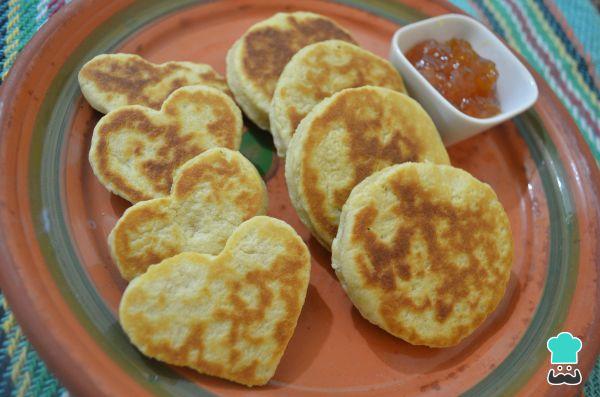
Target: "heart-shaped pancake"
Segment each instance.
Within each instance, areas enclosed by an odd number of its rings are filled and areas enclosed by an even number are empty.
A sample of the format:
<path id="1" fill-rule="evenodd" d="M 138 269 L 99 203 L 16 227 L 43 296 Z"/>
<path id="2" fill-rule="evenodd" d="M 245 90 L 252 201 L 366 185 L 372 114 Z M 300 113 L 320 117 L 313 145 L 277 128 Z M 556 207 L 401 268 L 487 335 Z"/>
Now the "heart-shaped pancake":
<path id="1" fill-rule="evenodd" d="M 165 260 L 159 264 L 151 266 L 146 273 L 134 279 L 125 290 L 119 309 L 120 322 L 132 342 L 145 355 L 172 364 L 190 367 L 202 373 L 228 379 L 248 386 L 265 384 L 272 377 L 295 328 L 307 291 L 310 269 L 310 257 L 308 249 L 296 232 L 283 221 L 259 215 L 241 224 L 231 236 L 222 252 L 217 256 L 186 252 Z"/>
<path id="2" fill-rule="evenodd" d="M 169 62 L 161 64 L 154 64 L 135 54 L 120 54 L 102 54 L 95 57 L 84 65 L 78 75 L 79 84 L 83 94 L 92 107 L 101 112 L 105 113 L 127 105 L 141 105 L 158 110 L 169 94 L 180 87 L 199 84 L 210 86 L 230 94 L 225 78 L 218 74 L 210 65 L 187 62 Z"/>
<path id="3" fill-rule="evenodd" d="M 164 103 L 160 111 L 137 105 L 123 107 L 109 113 L 100 119 L 94 130 L 90 149 L 89 158 L 93 171 L 103 185 L 109 190 L 133 203 L 169 195 L 173 174 L 184 162 L 210 148 L 221 147 L 237 150 L 240 145 L 243 126 L 241 112 L 230 97 L 218 90 L 205 86 L 187 86 L 174 91 Z"/>
<path id="4" fill-rule="evenodd" d="M 267 193 L 265 185 L 255 167 L 241 153 L 223 148 L 213 148 L 191 159 L 176 171 L 170 196 L 137 203 L 126 210 L 109 235 L 108 239 L 112 257 L 124 278 L 129 280 L 145 272 L 149 266 L 160 262 L 164 259 L 185 251 L 194 251 L 207 254 L 218 254 L 222 250 L 230 235 L 240 224 L 256 215 L 264 214 L 267 207 Z"/>

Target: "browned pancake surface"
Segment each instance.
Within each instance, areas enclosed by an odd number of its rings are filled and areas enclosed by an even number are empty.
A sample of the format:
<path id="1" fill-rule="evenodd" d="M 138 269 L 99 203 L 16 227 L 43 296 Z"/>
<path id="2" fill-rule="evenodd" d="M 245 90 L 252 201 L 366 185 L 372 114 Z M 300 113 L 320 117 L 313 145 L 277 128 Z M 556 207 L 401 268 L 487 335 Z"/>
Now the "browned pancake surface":
<path id="1" fill-rule="evenodd" d="M 220 90 L 230 95 L 225 78 L 217 73 L 208 65 L 189 62 L 169 62 L 162 64 L 154 64 L 135 54 L 101 54 L 84 65 L 79 74 L 79 81 L 84 94 L 92 106 L 104 113 L 126 105 L 141 105 L 158 110 L 170 93 L 181 87 L 198 84 L 206 85 Z"/>
<path id="2" fill-rule="evenodd" d="M 141 202 L 126 210 L 109 235 L 109 244 L 112 256 L 124 278 L 129 280 L 145 272 L 148 267 L 176 254 L 186 251 L 192 251 L 209 254 L 216 254 L 220 253 L 230 235 L 238 225 L 254 216 L 265 213 L 267 205 L 267 194 L 265 186 L 257 170 L 241 153 L 223 148 L 212 148 L 185 163 L 176 173 L 170 196 Z"/>
<path id="3" fill-rule="evenodd" d="M 368 186 L 368 180 L 352 194 L 342 216 L 341 230 L 334 245 L 334 252 L 336 271 L 348 288 L 349 294 L 363 315 L 389 332 L 413 344 L 440 347 L 454 345 L 474 330 L 497 305 L 503 296 L 510 273 L 512 258 L 512 243 L 508 219 L 492 189 L 463 172 L 447 166 L 410 163 L 393 167 L 396 171 L 383 170 L 388 176 L 374 177 L 372 185 Z"/>
<path id="4" fill-rule="evenodd" d="M 395 68 L 388 61 L 373 54 L 355 45 L 339 40 L 328 40 L 310 45 L 297 52 L 286 66 L 278 82 L 273 96 L 271 110 L 269 116 L 271 130 L 278 153 L 281 157 L 286 154 L 289 143 L 299 124 L 319 102 L 344 89 L 366 86 L 384 87 L 400 92 L 405 92 L 404 84 L 402 78 Z"/>
<path id="5" fill-rule="evenodd" d="M 293 140 L 288 155 L 289 168 L 286 169 L 289 188 L 294 196 L 297 190 L 297 199 L 292 199 L 294 205 L 303 207 L 309 219 L 303 219 L 308 223 L 318 239 L 328 248 L 336 234 L 339 221 L 339 214 L 351 191 L 358 183 L 374 172 L 391 165 L 405 162 L 426 161 L 443 164 L 449 164 L 448 156 L 432 121 L 416 102 L 403 94 L 384 88 L 367 86 L 342 91 L 316 107 L 298 130 L 299 137 Z"/>
<path id="6" fill-rule="evenodd" d="M 300 49 L 312 43 L 332 39 L 338 39 L 354 43 L 353 38 L 332 21 L 324 17 L 314 14 L 309 18 L 303 17 L 299 18 L 293 14 L 286 14 L 286 27 L 267 25 L 249 32 L 244 38 L 243 57 L 244 72 L 248 78 L 254 82 L 266 96 L 271 97 L 280 74 L 292 56 Z"/>

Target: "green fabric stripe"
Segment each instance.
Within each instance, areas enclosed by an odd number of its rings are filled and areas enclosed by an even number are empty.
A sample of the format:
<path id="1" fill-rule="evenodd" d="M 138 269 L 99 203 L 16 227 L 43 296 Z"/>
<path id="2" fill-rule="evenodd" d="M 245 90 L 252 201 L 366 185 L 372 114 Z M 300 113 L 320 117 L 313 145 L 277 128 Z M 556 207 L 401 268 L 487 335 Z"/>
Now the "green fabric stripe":
<path id="1" fill-rule="evenodd" d="M 567 76 L 566 83 L 571 85 L 575 92 L 581 94 L 580 98 L 596 119 L 600 116 L 600 103 L 595 95 L 592 91 L 585 83 L 577 67 L 577 60 L 570 55 L 558 37 L 545 20 L 538 17 L 542 14 L 542 10 L 533 2 L 520 2 L 521 8 L 529 20 L 533 21 L 538 37 L 547 37 L 547 40 L 540 40 L 548 49 L 549 54 L 562 72 L 566 72 Z M 552 54 L 556 54 L 560 56 L 552 57 Z"/>
<path id="2" fill-rule="evenodd" d="M 560 93 L 548 66 L 542 62 L 528 41 L 526 41 L 524 32 L 517 28 L 517 24 L 513 22 L 514 18 L 508 5 L 504 2 L 496 3 L 489 0 L 485 0 L 484 2 L 489 11 L 493 14 L 507 34 L 506 38 L 509 44 L 517 49 L 517 51 L 524 55 L 535 69 L 543 76 L 545 80 L 559 97 L 564 105 L 569 111 L 582 134 L 588 143 L 596 159 L 600 159 L 600 148 L 594 138 L 593 126 L 589 126 L 579 115 L 579 109 L 566 98 L 564 94 Z"/>
<path id="3" fill-rule="evenodd" d="M 21 16 L 19 20 L 19 25 L 20 29 L 19 33 L 19 52 L 24 45 L 28 42 L 33 35 L 38 29 L 38 27 L 36 23 L 37 9 L 36 9 L 38 1 L 34 0 L 20 0 L 20 8 Z"/>
<path id="4" fill-rule="evenodd" d="M 14 30 L 18 29 L 18 24 L 15 17 L 18 17 L 18 1 L 8 1 L 8 16 L 5 40 L 4 44 L 5 60 L 2 72 L 2 79 L 5 76 L 13 62 L 17 52 L 16 48 L 18 48 L 18 32 Z"/>
<path id="5" fill-rule="evenodd" d="M 15 347 L 10 356 L 10 375 L 14 386 L 13 395 L 22 387 L 24 379 L 22 368 L 21 355 L 26 353 L 27 346 L 30 344 L 22 337 L 22 332 L 20 328 L 14 327 L 8 339 L 10 345 Z"/>
<path id="6" fill-rule="evenodd" d="M 47 395 L 55 395 L 60 389 L 58 382 L 53 382 L 54 378 L 47 369 L 34 350 L 30 349 L 27 356 L 27 361 L 24 370 L 29 376 L 32 381 L 27 392 L 28 395 L 36 396 Z"/>
<path id="7" fill-rule="evenodd" d="M 575 59 L 570 56 L 560 41 L 551 28 L 543 18 L 542 12 L 537 5 L 527 2 L 521 2 L 521 8 L 525 13 L 527 19 L 533 22 L 536 33 L 536 37 L 547 37 L 547 40 L 540 40 L 547 48 L 551 60 L 555 63 L 563 81 L 567 87 L 571 89 L 573 95 L 582 102 L 583 106 L 588 112 L 592 119 L 591 124 L 580 114 L 583 110 L 557 91 L 557 84 L 551 84 L 552 88 L 557 94 L 565 106 L 569 108 L 570 112 L 578 127 L 588 144 L 597 160 L 600 158 L 600 146 L 597 141 L 600 136 L 600 130 L 598 127 L 598 120 L 600 116 L 600 103 L 592 92 L 582 79 L 581 75 L 577 69 L 577 64 Z M 539 64 L 541 61 L 538 59 L 535 61 Z"/>
<path id="8" fill-rule="evenodd" d="M 572 32 L 569 27 L 564 25 L 564 20 L 556 7 L 552 7 L 547 3 L 542 0 L 534 0 L 536 5 L 541 11 L 541 17 L 550 28 L 567 52 L 576 62 L 577 69 L 586 85 L 592 90 L 598 99 L 600 99 L 600 86 L 598 82 L 594 77 L 594 68 L 588 62 L 585 55 L 585 50 L 582 49 L 581 44 L 576 36 L 567 32 Z M 600 32 L 600 26 L 597 26 L 597 32 Z"/>
<path id="9" fill-rule="evenodd" d="M 582 45 L 585 52 L 590 58 L 592 62 L 592 67 L 595 67 L 596 78 L 600 78 L 600 40 L 598 36 L 600 35 L 600 3 L 596 2 L 596 9 L 592 1 L 558 0 L 553 0 L 554 4 L 565 19 L 568 25 L 572 30 Z"/>
<path id="10" fill-rule="evenodd" d="M 512 22 L 514 18 L 502 7 L 495 7 L 491 0 L 484 0 L 485 5 L 494 16 L 505 32 L 508 43 L 529 60 L 537 60 L 537 56 L 532 49 L 524 39 L 524 34 L 516 28 L 516 24 Z M 545 65 L 539 65 L 536 63 L 535 68 L 546 77 L 549 76 Z"/>

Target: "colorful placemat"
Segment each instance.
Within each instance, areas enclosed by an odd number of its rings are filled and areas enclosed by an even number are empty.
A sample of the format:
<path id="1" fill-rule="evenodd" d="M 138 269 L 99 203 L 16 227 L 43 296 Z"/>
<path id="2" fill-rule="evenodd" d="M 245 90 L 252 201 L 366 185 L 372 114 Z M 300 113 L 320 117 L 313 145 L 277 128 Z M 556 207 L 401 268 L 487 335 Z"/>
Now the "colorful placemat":
<path id="1" fill-rule="evenodd" d="M 489 26 L 526 59 L 551 86 L 575 120 L 598 161 L 600 161 L 600 87 L 597 80 L 600 75 L 600 20 L 599 3 L 586 0 L 533 0 L 529 1 L 509 0 L 452 0 L 452 2 Z M 64 396 L 69 394 L 52 375 L 24 336 L 3 296 L 0 293 L 0 396 Z M 2 0 L 0 4 L 0 78 L 4 79 L 19 52 L 43 23 L 69 1 L 61 0 Z M 600 359 L 585 386 L 585 394 L 589 397 L 600 397 Z"/>

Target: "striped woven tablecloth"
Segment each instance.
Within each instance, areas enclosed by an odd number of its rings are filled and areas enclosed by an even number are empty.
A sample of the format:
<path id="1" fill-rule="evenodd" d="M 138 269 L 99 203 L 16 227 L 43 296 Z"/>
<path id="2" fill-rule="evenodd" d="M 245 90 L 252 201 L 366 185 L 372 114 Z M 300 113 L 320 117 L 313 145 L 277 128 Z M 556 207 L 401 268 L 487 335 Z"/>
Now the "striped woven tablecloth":
<path id="1" fill-rule="evenodd" d="M 457 5 L 489 26 L 517 51 L 523 55 L 557 94 L 576 122 L 598 161 L 600 161 L 600 88 L 598 81 L 600 74 L 600 0 L 451 0 Z M 3 296 L 0 293 L 0 396 L 62 396 L 68 394 L 48 370 L 35 351 L 25 338 Z M 44 22 L 69 1 L 61 0 L 0 0 L 0 70 L 2 79 L 6 76 L 18 53 Z M 600 397 L 600 359 L 585 386 L 585 394 L 589 397 Z"/>

